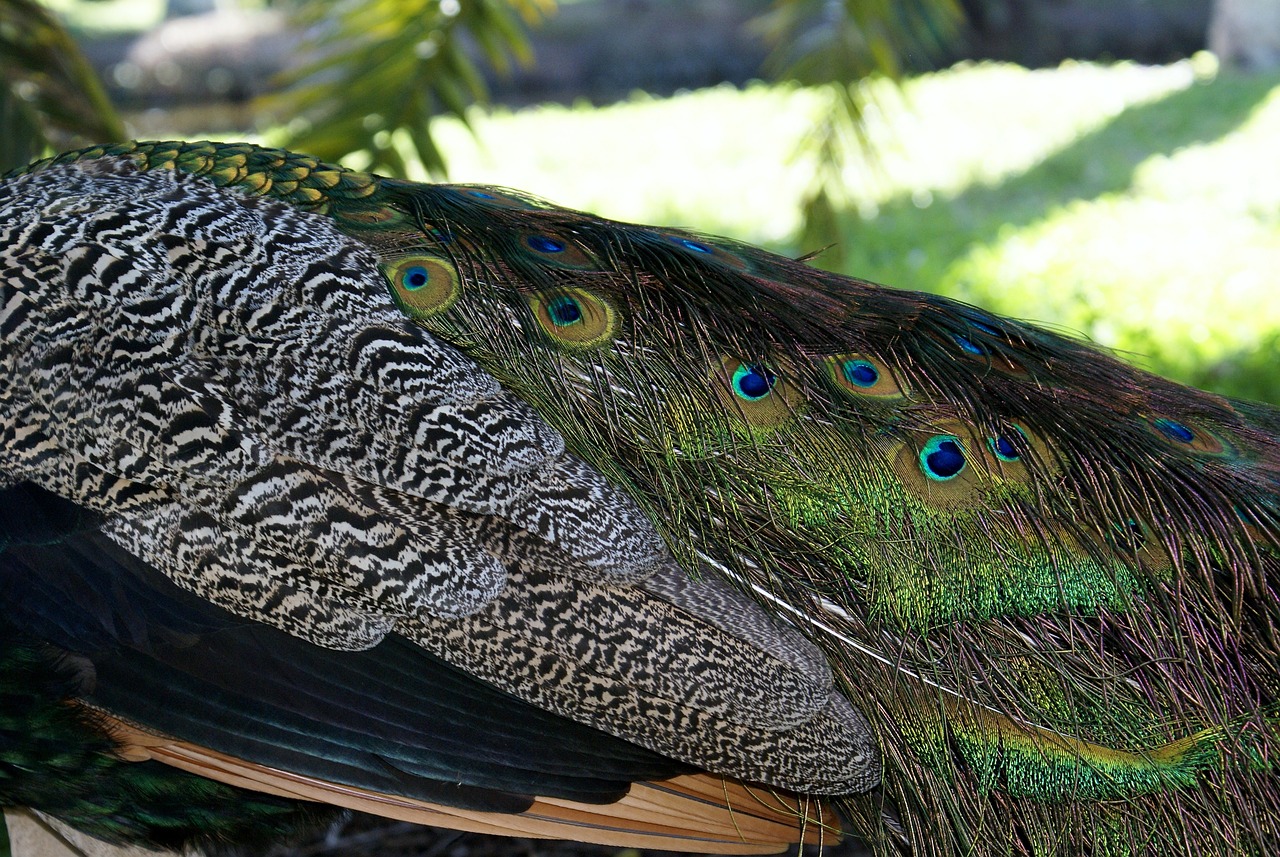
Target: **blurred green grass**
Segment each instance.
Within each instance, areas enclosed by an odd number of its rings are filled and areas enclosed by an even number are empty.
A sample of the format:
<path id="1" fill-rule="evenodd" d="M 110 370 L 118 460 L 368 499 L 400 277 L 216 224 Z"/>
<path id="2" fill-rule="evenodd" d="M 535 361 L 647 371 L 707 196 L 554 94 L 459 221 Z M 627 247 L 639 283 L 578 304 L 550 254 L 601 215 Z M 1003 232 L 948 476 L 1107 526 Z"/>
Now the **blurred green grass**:
<path id="1" fill-rule="evenodd" d="M 141 33 L 156 27 L 164 18 L 165 0 L 42 0 L 45 4 L 61 15 L 69 29 L 79 37 L 129 33 Z"/>
<path id="2" fill-rule="evenodd" d="M 850 274 L 900 287 L 936 291 L 1092 339 L 1155 371 L 1227 394 L 1280 403 L 1280 76 L 1219 75 L 1211 56 L 1166 66 L 1069 64 L 1043 72 L 996 64 L 967 65 L 914 80 L 900 93 L 877 87 L 868 127 L 878 158 L 853 157 L 846 178 L 858 204 L 841 221 Z M 442 124 L 439 138 L 455 179 L 516 187 L 605 217 L 686 227 L 745 240 L 793 255 L 821 248 L 797 247 L 799 201 L 812 173 L 799 144 L 824 102 L 815 92 L 760 85 L 741 91 L 723 87 L 660 100 L 641 95 L 611 108 L 549 107 L 472 114 L 479 144 L 459 125 Z"/>

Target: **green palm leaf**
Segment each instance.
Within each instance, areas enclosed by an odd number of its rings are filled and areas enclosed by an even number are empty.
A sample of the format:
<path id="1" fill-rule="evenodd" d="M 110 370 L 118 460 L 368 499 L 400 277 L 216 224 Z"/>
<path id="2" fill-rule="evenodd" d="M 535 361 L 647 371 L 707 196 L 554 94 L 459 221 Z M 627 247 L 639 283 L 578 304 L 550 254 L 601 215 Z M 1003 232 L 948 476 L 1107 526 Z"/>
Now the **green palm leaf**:
<path id="1" fill-rule="evenodd" d="M 355 3 L 308 2 L 301 8 L 298 21 L 320 33 L 311 43 L 312 60 L 285 81 L 286 87 L 267 101 L 267 106 L 293 118 L 286 144 L 334 160 L 356 152 L 364 153 L 371 167 L 403 175 L 407 168 L 404 151 L 397 147 L 393 134 L 399 130 L 409 152 L 434 174 L 443 174 L 445 162 L 432 137 L 431 120 L 438 115 L 453 115 L 465 123 L 468 106 L 488 99 L 484 76 L 467 47 L 474 44 L 486 63 L 501 71 L 532 60 L 525 28 L 555 7 L 550 0 L 375 0 Z"/>
<path id="2" fill-rule="evenodd" d="M 0 0 L 0 130 L 0 171 L 29 162 L 50 148 L 62 149 L 87 142 L 116 142 L 124 139 L 125 132 L 98 79 L 74 41 L 54 14 L 34 0 Z"/>

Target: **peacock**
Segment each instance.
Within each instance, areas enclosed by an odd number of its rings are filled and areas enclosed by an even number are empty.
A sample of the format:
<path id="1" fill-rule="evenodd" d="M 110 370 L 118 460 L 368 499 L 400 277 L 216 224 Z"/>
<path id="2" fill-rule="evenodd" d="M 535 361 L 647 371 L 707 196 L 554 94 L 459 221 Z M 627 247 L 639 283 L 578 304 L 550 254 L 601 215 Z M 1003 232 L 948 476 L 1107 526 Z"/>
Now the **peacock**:
<path id="1" fill-rule="evenodd" d="M 252 144 L 147 142 L 87 148 L 39 161 L 0 180 L 0 805 L 29 808 L 102 840 L 168 849 L 264 846 L 350 808 L 441 827 L 669 850 L 751 854 L 856 840 L 880 857 L 1280 854 L 1280 410 L 1186 388 L 1134 368 L 1087 344 L 938 296 L 881 287 L 717 237 L 600 219 L 503 188 L 399 181 Z"/>

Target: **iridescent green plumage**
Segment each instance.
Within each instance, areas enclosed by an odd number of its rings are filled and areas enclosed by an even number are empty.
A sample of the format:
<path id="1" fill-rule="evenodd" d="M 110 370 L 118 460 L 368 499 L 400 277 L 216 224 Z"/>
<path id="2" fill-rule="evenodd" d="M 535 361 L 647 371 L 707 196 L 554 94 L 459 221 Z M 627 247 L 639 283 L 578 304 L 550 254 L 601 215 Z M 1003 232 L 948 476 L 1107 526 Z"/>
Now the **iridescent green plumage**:
<path id="1" fill-rule="evenodd" d="M 689 572 L 721 574 L 803 628 L 823 648 L 853 703 L 873 722 L 886 763 L 882 789 L 843 799 L 854 829 L 886 854 L 1271 854 L 1280 840 L 1280 789 L 1275 768 L 1280 712 L 1280 412 L 1192 390 L 1139 371 L 1085 345 L 935 296 L 880 288 L 721 239 L 601 220 L 505 190 L 384 180 L 279 151 L 241 145 L 150 143 L 73 152 L 32 168 L 110 155 L 134 156 L 147 169 L 177 169 L 326 215 L 381 256 L 391 298 L 429 331 L 457 345 L 564 434 L 572 449 L 636 498 Z"/>

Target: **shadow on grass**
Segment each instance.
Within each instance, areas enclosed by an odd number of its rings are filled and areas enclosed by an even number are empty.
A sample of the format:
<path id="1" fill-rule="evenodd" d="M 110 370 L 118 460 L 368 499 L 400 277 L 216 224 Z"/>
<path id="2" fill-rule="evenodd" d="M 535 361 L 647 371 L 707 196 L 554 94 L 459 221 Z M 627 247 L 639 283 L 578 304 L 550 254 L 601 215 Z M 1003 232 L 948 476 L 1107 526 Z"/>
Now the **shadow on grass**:
<path id="1" fill-rule="evenodd" d="M 953 267 L 976 247 L 996 242 L 1003 234 L 1035 224 L 1063 206 L 1124 192 L 1133 185 L 1137 169 L 1152 157 L 1167 156 L 1189 146 L 1213 143 L 1242 125 L 1280 82 L 1279 75 L 1241 76 L 1224 75 L 1209 83 L 1199 83 L 1149 102 L 1132 106 L 1027 170 L 993 185 L 973 185 L 951 198 L 935 198 L 929 206 L 919 208 L 906 193 L 881 206 L 875 220 L 863 221 L 850 211 L 843 216 L 846 269 L 876 281 L 901 287 L 940 291 L 977 303 L 998 304 L 1001 299 L 976 284 L 972 292 L 956 281 Z M 1239 396 L 1280 403 L 1280 331 L 1263 331 L 1265 347 L 1242 350 L 1183 376 L 1186 381 Z M 1111 307 L 1084 307 L 1071 326 L 1087 329 L 1090 312 L 1105 314 Z M 1022 294 L 1009 299 L 1021 302 Z"/>
<path id="2" fill-rule="evenodd" d="M 1195 84 L 1150 102 L 1132 106 L 1024 172 L 993 185 L 974 185 L 954 197 L 939 199 L 920 209 L 906 193 L 882 205 L 875 220 L 865 222 L 849 211 L 842 218 L 849 258 L 848 270 L 873 273 L 878 280 L 904 286 L 939 282 L 938 274 L 975 245 L 993 241 L 1003 229 L 1024 227 L 1041 219 L 1052 210 L 1078 200 L 1089 200 L 1130 187 L 1137 167 L 1153 156 L 1168 155 L 1188 146 L 1214 142 L 1241 125 L 1280 80 L 1274 76 L 1241 77 L 1225 75 L 1211 82 Z M 912 235 L 928 234 L 932 259 L 911 258 Z"/>

